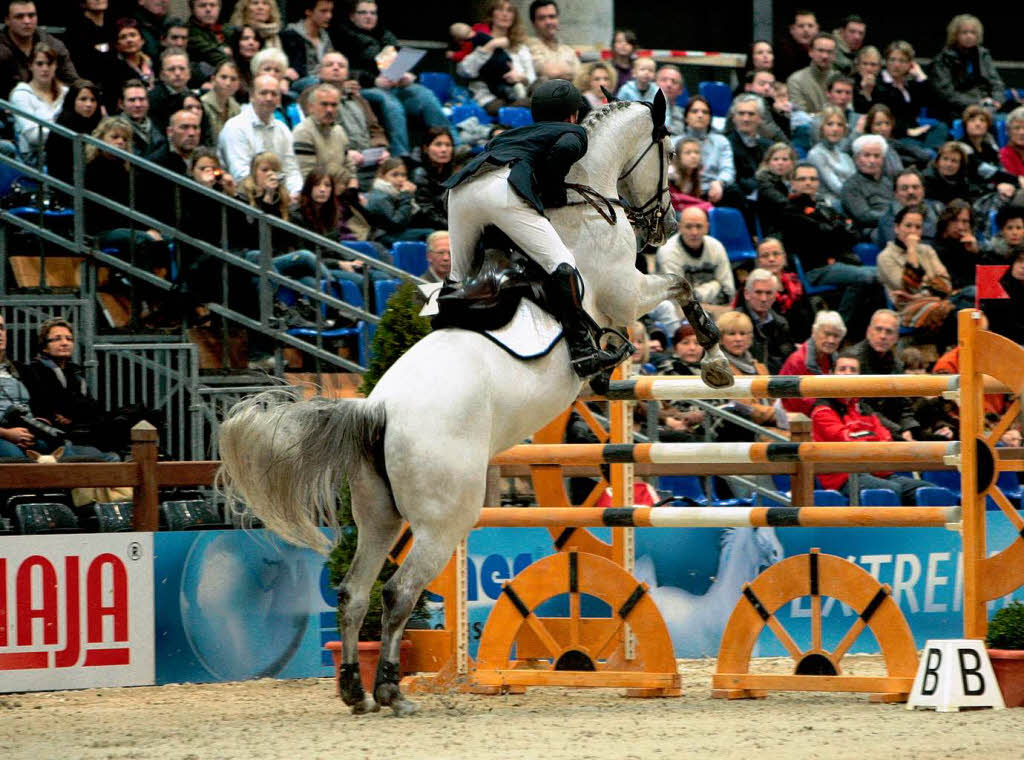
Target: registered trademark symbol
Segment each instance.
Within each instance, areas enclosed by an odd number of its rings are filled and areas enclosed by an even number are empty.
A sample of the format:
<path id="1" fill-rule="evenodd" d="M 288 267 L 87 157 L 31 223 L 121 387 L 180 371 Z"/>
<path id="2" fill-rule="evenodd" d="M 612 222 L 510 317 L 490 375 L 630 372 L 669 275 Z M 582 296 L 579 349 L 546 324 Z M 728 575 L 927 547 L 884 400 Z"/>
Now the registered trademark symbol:
<path id="1" fill-rule="evenodd" d="M 142 558 L 143 553 L 141 545 L 137 542 L 131 542 L 128 547 L 128 555 L 130 559 L 134 560 L 138 560 Z"/>

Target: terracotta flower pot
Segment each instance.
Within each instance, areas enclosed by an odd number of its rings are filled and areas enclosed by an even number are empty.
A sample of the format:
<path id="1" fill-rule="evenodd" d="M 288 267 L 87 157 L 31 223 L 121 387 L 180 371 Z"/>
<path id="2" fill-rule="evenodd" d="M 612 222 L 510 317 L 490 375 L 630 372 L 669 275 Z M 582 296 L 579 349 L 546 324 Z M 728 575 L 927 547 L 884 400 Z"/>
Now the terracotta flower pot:
<path id="1" fill-rule="evenodd" d="M 371 641 L 369 642 L 359 642 L 358 647 L 360 675 L 364 688 L 368 693 L 372 693 L 381 646 L 380 641 Z M 408 663 L 412 644 L 410 640 L 402 639 L 400 646 L 400 659 L 399 664 L 400 676 L 404 676 L 408 671 Z"/>
<path id="2" fill-rule="evenodd" d="M 996 678 L 1001 690 L 1006 707 L 1024 707 L 1024 650 L 1006 650 L 989 648 L 988 652 Z"/>

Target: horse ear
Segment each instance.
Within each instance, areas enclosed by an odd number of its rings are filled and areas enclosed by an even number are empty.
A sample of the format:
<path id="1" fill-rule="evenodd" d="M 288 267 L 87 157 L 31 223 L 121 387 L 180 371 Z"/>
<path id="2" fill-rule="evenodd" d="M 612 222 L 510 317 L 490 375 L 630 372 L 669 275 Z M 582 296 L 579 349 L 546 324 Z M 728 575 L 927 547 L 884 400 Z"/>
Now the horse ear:
<path id="1" fill-rule="evenodd" d="M 601 90 L 604 96 L 608 103 L 618 102 L 617 98 L 603 86 L 601 86 Z"/>
<path id="2" fill-rule="evenodd" d="M 660 87 L 657 91 L 653 101 L 652 118 L 656 128 L 665 124 L 667 107 L 667 101 Z"/>

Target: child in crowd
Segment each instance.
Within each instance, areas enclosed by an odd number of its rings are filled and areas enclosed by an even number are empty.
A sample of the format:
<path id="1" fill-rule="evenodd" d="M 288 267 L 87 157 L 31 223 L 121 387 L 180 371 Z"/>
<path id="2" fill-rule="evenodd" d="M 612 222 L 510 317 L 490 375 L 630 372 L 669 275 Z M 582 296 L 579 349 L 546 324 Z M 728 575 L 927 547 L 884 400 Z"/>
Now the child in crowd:
<path id="1" fill-rule="evenodd" d="M 1008 205 L 1000 209 L 996 215 L 996 223 L 1000 232 L 991 240 L 991 257 L 994 263 L 1010 264 L 1019 254 L 1024 253 L 1024 207 Z"/>
<path id="2" fill-rule="evenodd" d="M 611 63 L 614 68 L 620 86 L 632 79 L 633 75 L 633 63 L 635 59 L 635 52 L 638 45 L 638 40 L 634 31 L 627 29 L 616 29 L 613 34 Z"/>
<path id="3" fill-rule="evenodd" d="M 707 212 L 711 210 L 712 204 L 702 198 L 701 184 L 702 162 L 700 141 L 693 138 L 682 138 L 676 145 L 676 152 L 671 166 L 669 188 L 671 202 L 675 211 L 680 212 L 688 206 L 696 206 Z"/>
<path id="4" fill-rule="evenodd" d="M 899 357 L 904 366 L 904 373 L 909 374 L 922 375 L 929 374 L 931 365 L 924 353 L 918 348 L 914 346 L 908 346 L 900 352 Z"/>
<path id="5" fill-rule="evenodd" d="M 656 76 L 656 64 L 652 58 L 644 57 L 634 59 L 632 70 L 632 80 L 627 82 L 620 87 L 617 96 L 620 100 L 639 101 L 653 103 L 658 88 L 654 81 Z"/>
<path id="6" fill-rule="evenodd" d="M 602 61 L 597 61 L 586 65 L 582 68 L 574 83 L 592 108 L 598 107 L 607 103 L 602 87 L 609 92 L 615 92 L 617 80 L 616 72 L 610 64 Z"/>
<path id="7" fill-rule="evenodd" d="M 475 31 L 469 24 L 459 22 L 451 24 L 449 30 L 454 48 L 458 49 L 468 42 L 474 50 L 495 40 L 499 40 L 488 60 L 480 69 L 478 78 L 483 81 L 494 96 L 503 101 L 512 102 L 524 100 L 528 97 L 523 82 L 508 83 L 504 76 L 513 69 L 512 59 L 504 48 L 508 43 L 508 39 L 503 37 L 494 37 L 482 31 Z"/>
<path id="8" fill-rule="evenodd" d="M 372 187 L 366 198 L 366 209 L 369 223 L 380 232 L 377 241 L 389 247 L 398 240 L 423 240 L 432 230 L 428 228 L 411 228 L 409 225 L 417 209 L 414 199 L 416 185 L 409 181 L 405 164 L 401 159 L 392 157 L 382 162 L 379 166 Z"/>

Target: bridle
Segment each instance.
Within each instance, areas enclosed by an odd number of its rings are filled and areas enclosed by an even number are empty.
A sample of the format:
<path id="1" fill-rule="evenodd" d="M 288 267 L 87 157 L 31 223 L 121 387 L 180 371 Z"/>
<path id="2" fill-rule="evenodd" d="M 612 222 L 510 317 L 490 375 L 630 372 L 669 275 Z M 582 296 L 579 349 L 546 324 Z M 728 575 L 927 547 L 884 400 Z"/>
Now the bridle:
<path id="1" fill-rule="evenodd" d="M 589 186 L 576 183 L 566 183 L 566 187 L 578 193 L 584 200 L 568 203 L 567 205 L 577 205 L 590 204 L 609 225 L 614 226 L 616 217 L 612 205 L 621 207 L 630 223 L 645 241 L 654 236 L 671 206 L 670 200 L 666 200 L 663 206 L 661 201 L 662 197 L 668 195 L 669 190 L 665 180 L 665 160 L 663 139 L 668 133 L 664 124 L 655 123 L 651 135 L 651 142 L 629 167 L 618 177 L 618 181 L 625 179 L 636 169 L 651 150 L 656 146 L 658 150 L 658 163 L 659 173 L 657 189 L 649 199 L 642 204 L 634 206 L 619 198 L 607 198 Z M 643 102 L 652 112 L 652 118 L 655 122 L 652 104 Z"/>

